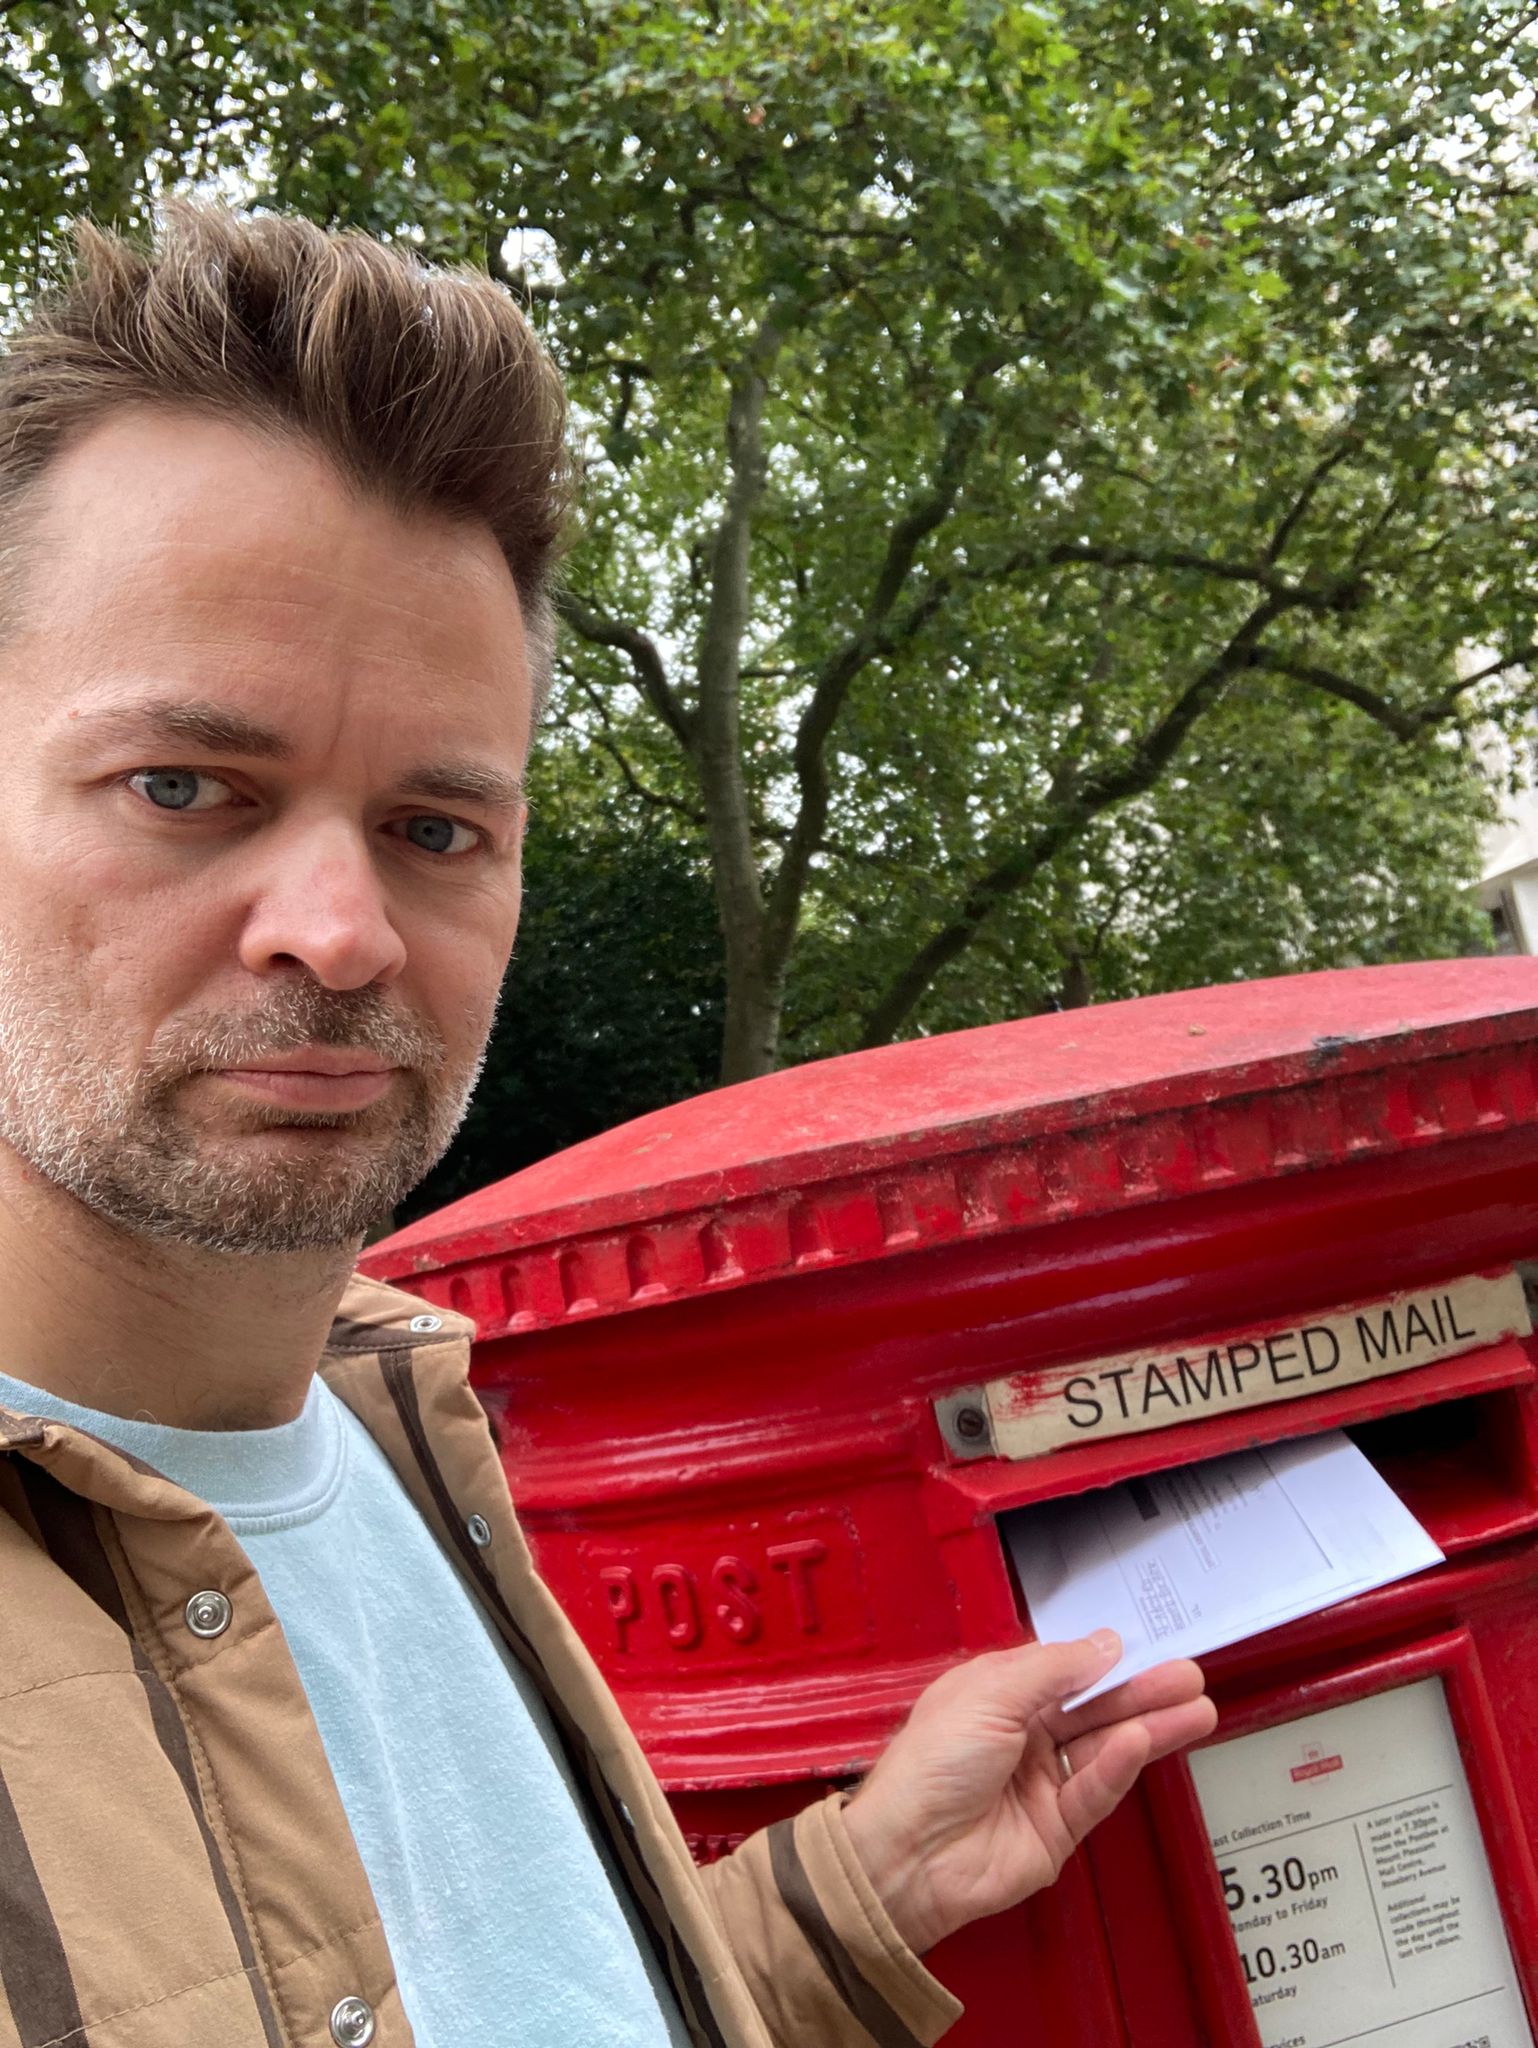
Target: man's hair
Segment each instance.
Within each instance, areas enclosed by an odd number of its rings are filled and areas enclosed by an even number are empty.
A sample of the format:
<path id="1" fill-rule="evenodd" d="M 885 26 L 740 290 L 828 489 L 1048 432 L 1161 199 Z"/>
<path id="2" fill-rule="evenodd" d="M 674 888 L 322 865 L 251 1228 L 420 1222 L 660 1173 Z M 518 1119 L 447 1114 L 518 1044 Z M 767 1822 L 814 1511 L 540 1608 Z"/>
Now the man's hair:
<path id="1" fill-rule="evenodd" d="M 524 615 L 537 719 L 548 684 L 553 638 L 551 583 L 571 496 L 560 377 L 511 297 L 471 267 L 440 268 L 358 232 L 326 230 L 291 215 L 240 216 L 218 205 L 168 203 L 163 227 L 147 249 L 81 218 L 74 225 L 74 262 L 58 287 L 39 298 L 0 358 L 0 563 L 7 564 L 0 605 L 13 610 L 27 550 L 27 499 L 50 462 L 106 415 L 122 407 L 193 410 L 306 443 L 330 461 L 342 478 L 404 513 L 436 512 L 489 526 L 512 574 Z"/>

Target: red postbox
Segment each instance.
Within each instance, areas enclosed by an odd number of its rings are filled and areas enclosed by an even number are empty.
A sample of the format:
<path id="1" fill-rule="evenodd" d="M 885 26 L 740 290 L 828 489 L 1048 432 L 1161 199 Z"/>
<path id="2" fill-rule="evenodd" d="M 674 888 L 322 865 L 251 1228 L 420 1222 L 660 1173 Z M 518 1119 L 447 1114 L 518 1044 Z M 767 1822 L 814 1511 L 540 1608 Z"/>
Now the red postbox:
<path id="1" fill-rule="evenodd" d="M 702 1858 L 866 1766 L 927 1680 L 959 1658 L 1030 1633 L 999 1524 L 1011 1510 L 1253 1446 L 1344 1428 L 1438 1540 L 1445 1564 L 1213 1655 L 1207 1669 L 1224 1721 L 1211 1746 L 1158 1767 L 1048 1894 L 953 1939 L 932 1960 L 969 2006 L 952 2039 L 971 2048 L 1258 2048 L 1530 2048 L 1538 2032 L 1538 1400 L 1522 1265 L 1538 1255 L 1538 962 L 1489 960 L 1327 973 L 1192 992 L 1001 1025 L 807 1066 L 660 1111 L 472 1196 L 374 1248 L 369 1268 L 476 1320 L 478 1387 L 499 1428 L 512 1489 L 542 1568 L 611 1680 Z"/>

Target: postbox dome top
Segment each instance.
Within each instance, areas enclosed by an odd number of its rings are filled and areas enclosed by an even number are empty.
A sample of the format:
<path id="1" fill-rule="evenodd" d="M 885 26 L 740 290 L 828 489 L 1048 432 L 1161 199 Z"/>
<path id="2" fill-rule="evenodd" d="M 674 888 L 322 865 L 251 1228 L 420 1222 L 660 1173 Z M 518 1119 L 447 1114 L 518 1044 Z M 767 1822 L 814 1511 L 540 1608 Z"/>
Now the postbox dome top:
<path id="1" fill-rule="evenodd" d="M 688 1100 L 618 1127 L 466 1197 L 372 1247 L 363 1263 L 378 1277 L 405 1280 L 484 1259 L 649 1228 L 687 1217 L 705 1229 L 709 1219 L 788 1205 L 819 1190 L 894 1187 L 949 1159 L 1031 1148 L 1064 1134 L 1085 1134 L 1259 1095 L 1341 1085 L 1415 1061 L 1538 1038 L 1538 959 L 1495 958 L 1333 971 L 1199 989 L 998 1024 L 820 1061 Z M 701 1279 L 744 1278 L 727 1251 L 727 1271 L 701 1266 Z M 816 1230 L 787 1259 L 802 1265 L 819 1250 Z M 1185 1192 L 1176 1161 L 1168 1193 Z M 583 1294 L 583 1308 L 610 1306 Z"/>

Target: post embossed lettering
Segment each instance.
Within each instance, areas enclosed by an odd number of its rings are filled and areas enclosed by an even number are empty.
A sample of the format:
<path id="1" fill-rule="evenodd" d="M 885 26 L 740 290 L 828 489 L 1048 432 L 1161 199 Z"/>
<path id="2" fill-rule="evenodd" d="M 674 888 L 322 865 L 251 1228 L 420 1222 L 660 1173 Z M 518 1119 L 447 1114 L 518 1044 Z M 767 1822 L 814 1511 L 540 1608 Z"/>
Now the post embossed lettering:
<path id="1" fill-rule="evenodd" d="M 712 1586 L 715 1596 L 715 1613 L 727 1633 L 737 1642 L 748 1643 L 756 1639 L 762 1627 L 762 1616 L 755 1597 L 758 1591 L 757 1576 L 746 1562 L 738 1557 L 724 1556 L 717 1560 L 712 1573 Z"/>
<path id="2" fill-rule="evenodd" d="M 773 1568 L 785 1574 L 789 1585 L 797 1620 L 803 1634 L 817 1634 L 822 1626 L 811 1576 L 814 1567 L 827 1559 L 827 1546 L 815 1537 L 768 1546 L 767 1554 Z"/>
<path id="3" fill-rule="evenodd" d="M 699 1643 L 703 1627 L 694 1575 L 681 1565 L 665 1563 L 653 1567 L 652 1580 L 660 1602 L 668 1642 L 676 1649 L 691 1649 Z"/>
<path id="4" fill-rule="evenodd" d="M 635 1570 L 625 1564 L 601 1568 L 599 1575 L 615 1630 L 617 1648 L 623 1653 L 629 1648 L 628 1629 L 639 1618 L 640 1600 Z"/>

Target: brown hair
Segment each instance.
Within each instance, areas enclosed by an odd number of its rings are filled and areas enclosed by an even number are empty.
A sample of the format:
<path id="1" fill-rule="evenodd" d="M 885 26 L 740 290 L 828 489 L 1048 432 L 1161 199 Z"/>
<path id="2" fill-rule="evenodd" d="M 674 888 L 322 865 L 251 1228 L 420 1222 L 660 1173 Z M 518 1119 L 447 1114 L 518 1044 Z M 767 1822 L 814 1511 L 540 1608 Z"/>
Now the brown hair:
<path id="1" fill-rule="evenodd" d="M 83 219 L 74 225 L 75 261 L 60 286 L 39 300 L 0 358 L 0 515 L 6 556 L 25 552 L 20 503 L 53 458 L 105 414 L 123 405 L 189 408 L 301 438 L 331 460 L 343 477 L 405 512 L 434 511 L 489 525 L 512 574 L 523 607 L 538 712 L 547 686 L 553 634 L 552 575 L 571 495 L 563 394 L 557 372 L 512 299 L 486 276 L 467 267 L 438 268 L 360 233 L 330 231 L 291 216 L 239 216 L 219 206 L 174 201 L 153 246 L 144 249 Z"/>

